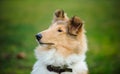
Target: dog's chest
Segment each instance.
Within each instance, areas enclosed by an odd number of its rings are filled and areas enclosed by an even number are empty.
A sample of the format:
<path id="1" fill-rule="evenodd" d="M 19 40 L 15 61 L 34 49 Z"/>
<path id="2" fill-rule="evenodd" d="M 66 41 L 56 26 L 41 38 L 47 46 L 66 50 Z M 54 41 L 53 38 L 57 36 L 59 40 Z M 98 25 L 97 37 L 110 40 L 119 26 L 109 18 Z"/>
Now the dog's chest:
<path id="1" fill-rule="evenodd" d="M 61 55 L 58 53 L 56 53 L 56 49 L 52 49 L 48 51 L 42 51 L 42 52 L 38 50 L 35 51 L 36 55 L 38 60 L 41 60 L 41 64 L 42 63 L 46 65 L 53 65 L 57 66 L 64 65 L 66 64 L 70 66 L 74 64 L 75 63 L 76 63 L 80 61 L 84 61 L 85 59 L 85 55 L 79 56 L 81 55 L 73 54 L 68 57 L 65 57 Z"/>
<path id="2" fill-rule="evenodd" d="M 74 54 L 70 55 L 70 56 L 65 58 L 65 57 L 55 52 L 57 51 L 54 49 L 52 49 L 48 51 L 43 51 L 35 50 L 35 52 L 37 59 L 38 59 L 33 68 L 32 74 L 40 74 L 38 73 L 43 74 L 59 74 L 57 73 L 48 71 L 47 69 L 47 65 L 52 65 L 57 66 L 68 65 L 68 68 L 71 68 L 73 71 L 74 72 L 76 73 L 73 73 L 76 74 L 77 69 L 80 69 L 78 71 L 86 69 L 84 70 L 87 70 L 87 67 L 84 61 L 85 59 L 85 55 L 79 56 L 81 55 Z M 73 74 L 72 72 L 63 72 L 63 73 L 60 74 Z"/>

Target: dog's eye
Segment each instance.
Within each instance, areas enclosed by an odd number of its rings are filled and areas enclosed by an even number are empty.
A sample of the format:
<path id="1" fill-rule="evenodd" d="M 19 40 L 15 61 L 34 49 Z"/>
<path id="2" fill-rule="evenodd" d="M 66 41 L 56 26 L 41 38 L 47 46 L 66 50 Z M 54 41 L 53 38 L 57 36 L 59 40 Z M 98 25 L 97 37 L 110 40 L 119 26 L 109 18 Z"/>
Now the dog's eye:
<path id="1" fill-rule="evenodd" d="M 58 32 L 62 32 L 61 28 L 60 30 L 59 28 Z"/>

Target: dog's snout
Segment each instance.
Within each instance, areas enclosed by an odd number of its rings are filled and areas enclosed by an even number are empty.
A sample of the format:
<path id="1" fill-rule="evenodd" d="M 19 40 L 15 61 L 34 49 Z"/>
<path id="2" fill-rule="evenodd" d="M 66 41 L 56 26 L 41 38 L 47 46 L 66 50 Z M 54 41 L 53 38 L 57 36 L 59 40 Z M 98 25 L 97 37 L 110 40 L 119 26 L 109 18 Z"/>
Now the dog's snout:
<path id="1" fill-rule="evenodd" d="M 38 34 L 37 33 L 36 38 L 38 41 L 42 38 L 42 34 Z"/>

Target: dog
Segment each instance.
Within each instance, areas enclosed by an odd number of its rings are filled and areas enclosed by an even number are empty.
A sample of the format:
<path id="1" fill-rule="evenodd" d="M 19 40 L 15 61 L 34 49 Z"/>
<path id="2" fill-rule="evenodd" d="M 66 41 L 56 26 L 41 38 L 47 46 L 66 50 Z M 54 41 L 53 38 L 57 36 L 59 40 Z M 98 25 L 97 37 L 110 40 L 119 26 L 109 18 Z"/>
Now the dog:
<path id="1" fill-rule="evenodd" d="M 77 16 L 73 16 L 72 18 L 68 18 L 67 14 L 62 10 L 59 9 L 54 12 L 54 14 L 53 19 L 49 28 L 41 32 L 36 35 L 37 42 L 39 43 L 38 47 L 35 50 L 35 54 L 37 58 L 37 62 L 35 63 L 32 71 L 31 74 L 88 74 L 88 69 L 87 65 L 85 61 L 86 55 L 85 56 L 87 49 L 87 41 L 85 33 L 84 24 L 84 22 Z"/>

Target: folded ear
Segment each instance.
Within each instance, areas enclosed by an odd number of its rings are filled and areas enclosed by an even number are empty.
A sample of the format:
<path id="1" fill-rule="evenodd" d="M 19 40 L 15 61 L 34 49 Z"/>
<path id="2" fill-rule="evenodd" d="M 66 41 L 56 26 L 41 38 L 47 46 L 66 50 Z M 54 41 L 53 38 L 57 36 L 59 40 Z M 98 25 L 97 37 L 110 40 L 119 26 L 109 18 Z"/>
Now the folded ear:
<path id="1" fill-rule="evenodd" d="M 67 21 L 68 19 L 66 12 L 65 14 L 63 10 L 59 9 L 54 12 L 54 17 L 52 23 L 56 23 L 55 22 L 60 20 L 63 21 Z"/>
<path id="2" fill-rule="evenodd" d="M 55 13 L 54 13 L 56 18 L 64 18 L 65 16 L 64 15 L 64 11 L 59 9 L 60 10 L 56 10 Z"/>
<path id="3" fill-rule="evenodd" d="M 74 16 L 69 20 L 68 29 L 69 34 L 77 36 L 75 35 L 79 35 L 78 34 L 80 31 L 83 25 L 83 21 L 78 17 L 76 16 Z"/>

